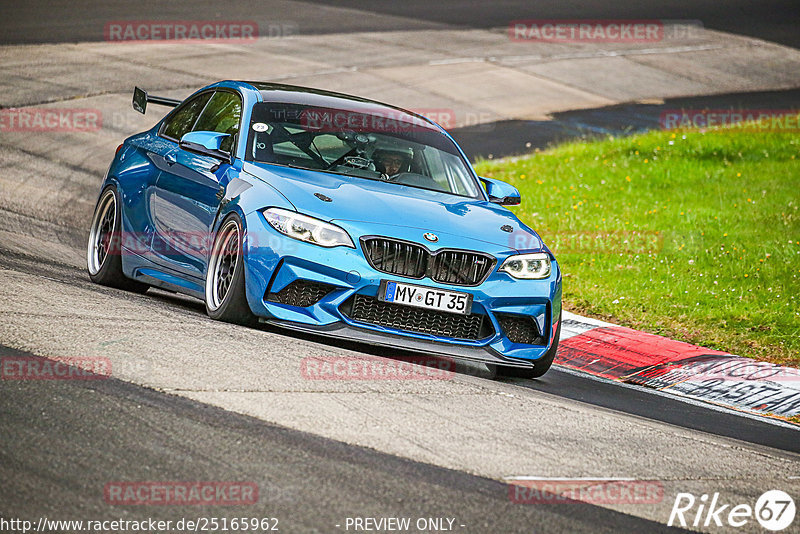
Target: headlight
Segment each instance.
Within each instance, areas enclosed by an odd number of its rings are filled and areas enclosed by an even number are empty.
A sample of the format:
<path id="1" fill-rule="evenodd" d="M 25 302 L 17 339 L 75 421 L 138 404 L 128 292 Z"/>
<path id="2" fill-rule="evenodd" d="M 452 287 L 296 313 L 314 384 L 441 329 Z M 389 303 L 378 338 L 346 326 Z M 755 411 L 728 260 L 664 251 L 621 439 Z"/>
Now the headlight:
<path id="1" fill-rule="evenodd" d="M 511 256 L 505 260 L 499 270 L 507 273 L 515 278 L 522 279 L 540 279 L 547 278 L 551 272 L 551 261 L 549 255 L 545 253 L 534 253 L 530 254 L 522 254 Z"/>
<path id="2" fill-rule="evenodd" d="M 269 208 L 262 211 L 271 226 L 280 232 L 292 238 L 325 247 L 345 246 L 355 248 L 352 240 L 345 230 L 332 224 L 291 211 L 278 208 Z"/>

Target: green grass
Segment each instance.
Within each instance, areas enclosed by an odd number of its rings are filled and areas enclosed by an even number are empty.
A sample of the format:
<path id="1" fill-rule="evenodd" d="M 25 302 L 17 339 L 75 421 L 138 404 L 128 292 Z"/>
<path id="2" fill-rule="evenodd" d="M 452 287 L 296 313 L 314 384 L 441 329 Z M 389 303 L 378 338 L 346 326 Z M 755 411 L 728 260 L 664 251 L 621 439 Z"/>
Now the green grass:
<path id="1" fill-rule="evenodd" d="M 788 365 L 800 365 L 800 133 L 761 133 L 725 129 L 683 132 L 655 131 L 630 137 L 564 144 L 526 157 L 477 162 L 478 174 L 508 181 L 520 189 L 524 203 L 513 210 L 527 224 L 538 231 L 555 252 L 563 270 L 564 301 L 566 309 L 712 348 Z"/>

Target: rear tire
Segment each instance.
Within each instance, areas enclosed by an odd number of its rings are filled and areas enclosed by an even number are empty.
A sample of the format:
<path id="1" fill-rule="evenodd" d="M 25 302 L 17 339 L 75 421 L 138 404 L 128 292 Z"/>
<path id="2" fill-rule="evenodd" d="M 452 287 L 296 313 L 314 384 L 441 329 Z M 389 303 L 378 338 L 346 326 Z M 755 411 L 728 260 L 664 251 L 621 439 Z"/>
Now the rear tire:
<path id="1" fill-rule="evenodd" d="M 250 325 L 255 323 L 255 318 L 247 302 L 245 289 L 243 247 L 243 225 L 239 216 L 234 213 L 228 216 L 222 223 L 215 237 L 206 276 L 205 294 L 206 312 L 213 319 L 237 324 Z"/>
<path id="2" fill-rule="evenodd" d="M 488 367 L 494 374 L 496 378 L 525 378 L 529 379 L 538 378 L 544 375 L 550 368 L 556 355 L 560 338 L 561 322 L 561 315 L 560 313 L 557 327 L 551 347 L 540 359 L 534 361 L 534 368 L 524 368 L 508 366 L 489 364 Z"/>
<path id="3" fill-rule="evenodd" d="M 118 193 L 115 186 L 111 185 L 103 190 L 96 206 L 91 225 L 87 248 L 87 269 L 91 280 L 98 284 L 144 294 L 148 290 L 148 285 L 131 279 L 125 276 L 122 269 L 122 235 L 121 210 Z"/>

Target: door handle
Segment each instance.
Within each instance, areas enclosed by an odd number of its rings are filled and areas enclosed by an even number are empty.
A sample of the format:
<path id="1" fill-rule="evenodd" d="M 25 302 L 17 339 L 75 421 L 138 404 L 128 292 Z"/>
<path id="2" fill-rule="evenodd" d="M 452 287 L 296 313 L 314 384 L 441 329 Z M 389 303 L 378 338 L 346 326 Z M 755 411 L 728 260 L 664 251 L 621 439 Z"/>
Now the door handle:
<path id="1" fill-rule="evenodd" d="M 172 165 L 176 162 L 176 158 L 174 154 L 167 154 L 164 158 L 166 163 L 171 166 Z"/>

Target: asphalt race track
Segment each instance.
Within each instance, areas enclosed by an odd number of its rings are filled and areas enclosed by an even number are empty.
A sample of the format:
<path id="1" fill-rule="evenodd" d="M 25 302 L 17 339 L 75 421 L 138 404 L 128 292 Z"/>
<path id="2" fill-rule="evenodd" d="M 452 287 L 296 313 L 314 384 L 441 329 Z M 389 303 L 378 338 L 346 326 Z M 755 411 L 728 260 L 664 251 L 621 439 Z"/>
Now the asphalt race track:
<path id="1" fill-rule="evenodd" d="M 248 516 L 278 517 L 281 532 L 331 532 L 349 516 L 456 517 L 459 532 L 517 531 L 523 526 L 547 525 L 547 530 L 568 532 L 668 531 L 664 525 L 580 502 L 565 506 L 521 506 L 509 502 L 507 485 L 497 481 L 423 464 L 299 432 L 111 379 L 86 386 L 19 383 L 0 391 L 3 416 L 0 426 L 8 446 L 4 446 L 2 474 L 5 480 L 22 476 L 36 487 L 11 488 L 5 483 L 0 494 L 6 514 L 10 509 L 17 515 L 70 519 L 104 516 L 106 511 L 98 510 L 98 489 L 108 482 L 109 472 L 121 480 L 149 480 L 155 472 L 164 479 L 256 480 L 260 489 L 259 503 L 246 511 Z M 137 507 L 126 518 L 175 519 L 180 516 L 231 515 L 224 512 L 193 508 L 148 510 Z M 46 462 L 31 453 L 33 449 L 57 450 L 59 455 Z M 45 494 L 38 490 L 55 482 L 60 491 Z M 31 425 L 31 413 L 40 415 Z"/>
<path id="2" fill-rule="evenodd" d="M 726 503 L 754 503 L 765 490 L 779 489 L 800 496 L 800 430 L 792 425 L 590 377 L 556 367 L 540 380 L 494 380 L 486 367 L 462 363 L 448 380 L 370 381 L 313 381 L 300 373 L 304 358 L 319 356 L 352 359 L 380 356 L 400 360 L 407 354 L 295 334 L 268 327 L 248 328 L 210 321 L 201 302 L 154 289 L 141 296 L 91 284 L 83 266 L 87 228 L 102 176 L 115 147 L 125 136 L 157 120 L 157 116 L 109 125 L 86 145 L 78 135 L 0 135 L 0 332 L 0 357 L 102 357 L 112 361 L 111 378 L 63 381 L 0 381 L 0 518 L 71 520 L 224 517 L 277 517 L 281 532 L 346 532 L 347 517 L 452 518 L 455 532 L 662 532 L 678 493 L 719 494 Z M 721 10 L 716 2 L 646 2 L 607 13 L 604 2 L 576 3 L 501 2 L 490 11 L 476 3 L 370 2 L 244 2 L 229 6 L 203 0 L 192 4 L 145 2 L 93 4 L 82 0 L 0 6 L 4 24 L 0 42 L 31 47 L 2 47 L 1 107 L 67 102 L 86 97 L 93 107 L 115 107 L 130 102 L 127 88 L 84 87 L 80 69 L 101 69 L 65 42 L 102 41 L 102 25 L 110 20 L 215 18 L 301 21 L 303 34 L 324 35 L 330 47 L 358 57 L 364 50 L 346 50 L 350 33 L 435 31 L 451 28 L 497 28 L 516 18 L 649 18 L 700 19 L 706 27 L 799 47 L 797 5 L 792 2 L 736 2 Z M 125 506 L 104 501 L 104 486 L 113 481 L 200 481 L 251 481 L 259 487 L 258 503 L 248 506 Z M 519 478 L 653 481 L 664 493 L 656 502 L 525 504 L 511 502 L 508 481 Z M 646 128 L 663 103 L 557 114 L 554 121 L 521 121 L 492 126 L 492 154 L 517 153 L 519 136 L 546 129 L 533 146 L 592 128 L 623 128 L 629 122 Z M 800 98 L 785 82 L 780 90 L 737 93 L 725 97 L 775 107 L 796 104 Z M 146 45 L 141 53 L 154 55 L 97 76 L 111 85 L 136 69 L 158 68 L 159 45 Z M 173 96 L 185 95 L 196 79 L 165 69 L 162 87 Z M 56 69 L 42 58 L 59 54 L 76 70 L 69 82 L 47 85 Z M 485 154 L 485 125 L 455 133 L 476 154 Z M 39 88 L 46 98 L 13 89 L 22 85 Z M 761 532 L 753 520 L 736 532 Z M 703 97 L 686 96 L 687 105 L 704 105 Z M 209 52 L 210 56 L 231 52 L 224 45 Z M 117 52 L 101 49 L 106 60 Z"/>
<path id="3" fill-rule="evenodd" d="M 277 21 L 302 19 L 303 33 L 340 33 L 358 31 L 403 30 L 455 26 L 478 28 L 504 27 L 510 20 L 529 19 L 636 19 L 699 20 L 708 28 L 755 37 L 795 47 L 800 46 L 800 36 L 797 29 L 800 24 L 800 7 L 791 0 L 768 0 L 757 2 L 738 0 L 726 2 L 723 10 L 716 0 L 685 1 L 677 0 L 613 3 L 600 0 L 555 2 L 540 0 L 512 0 L 487 4 L 466 0 L 453 0 L 435 3 L 420 0 L 398 2 L 387 0 L 365 2 L 353 0 L 291 2 L 284 0 L 268 3 L 249 0 L 222 5 L 214 0 L 193 1 L 190 9 L 179 3 L 166 4 L 153 0 L 138 2 L 104 2 L 53 0 L 28 2 L 20 5 L 4 4 L 0 9 L 5 26 L 0 43 L 72 42 L 102 40 L 102 26 L 110 20 L 178 19 L 190 16 L 195 19 L 211 19 L 256 20 L 261 24 Z"/>
<path id="4" fill-rule="evenodd" d="M 800 105 L 800 89 L 790 89 L 779 91 L 736 93 L 707 96 L 664 99 L 663 103 L 631 103 L 556 113 L 548 120 L 516 120 L 498 121 L 489 125 L 483 124 L 453 129 L 452 135 L 471 159 L 493 157 L 513 156 L 525 153 L 534 148 L 543 149 L 557 142 L 577 139 L 587 139 L 609 135 L 626 135 L 658 128 L 660 114 L 667 109 L 702 109 L 707 107 L 748 109 L 771 108 L 792 108 Z"/>

